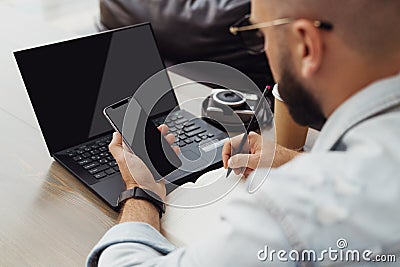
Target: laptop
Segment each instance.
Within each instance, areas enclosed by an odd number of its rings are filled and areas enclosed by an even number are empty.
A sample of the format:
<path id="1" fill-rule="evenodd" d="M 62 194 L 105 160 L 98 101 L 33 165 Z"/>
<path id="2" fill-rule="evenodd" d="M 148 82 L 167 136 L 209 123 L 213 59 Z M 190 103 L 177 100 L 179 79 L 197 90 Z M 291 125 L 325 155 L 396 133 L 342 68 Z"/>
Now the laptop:
<path id="1" fill-rule="evenodd" d="M 108 150 L 108 145 L 111 140 L 113 129 L 103 114 L 104 108 L 133 95 L 143 82 L 166 67 L 159 53 L 150 23 L 144 23 L 79 38 L 27 49 L 15 51 L 14 55 L 49 152 L 51 156 L 111 206 L 116 209 L 118 196 L 125 188 L 117 164 Z M 179 169 L 168 175 L 168 192 L 185 182 L 194 181 L 203 173 L 222 166 L 221 151 L 227 134 L 203 120 L 184 110 L 180 109 L 168 75 L 164 75 L 163 86 L 152 88 L 152 95 L 163 96 L 163 100 L 152 109 L 151 119 L 156 126 L 165 123 L 170 127 L 170 132 L 177 136 L 177 144 L 181 149 L 181 156 L 186 160 L 196 162 L 192 168 Z M 208 155 L 215 155 L 210 162 L 205 159 Z"/>

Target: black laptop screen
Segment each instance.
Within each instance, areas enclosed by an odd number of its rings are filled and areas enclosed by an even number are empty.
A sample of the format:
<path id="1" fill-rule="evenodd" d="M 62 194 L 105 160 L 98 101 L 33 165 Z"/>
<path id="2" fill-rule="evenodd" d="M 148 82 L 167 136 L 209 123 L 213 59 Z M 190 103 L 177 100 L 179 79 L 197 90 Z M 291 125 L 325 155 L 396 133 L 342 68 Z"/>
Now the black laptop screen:
<path id="1" fill-rule="evenodd" d="M 146 79 L 165 68 L 158 51 L 151 28 L 150 24 L 140 25 L 53 44 L 20 51 L 14 53 L 19 69 L 49 150 L 51 154 L 81 143 L 112 130 L 102 113 L 104 108 L 122 99 L 132 95 Z M 164 95 L 165 101 L 161 101 L 153 110 L 151 115 L 171 110 L 178 104 L 172 91 L 168 77 L 165 74 L 165 83 L 148 93 L 152 95 Z"/>

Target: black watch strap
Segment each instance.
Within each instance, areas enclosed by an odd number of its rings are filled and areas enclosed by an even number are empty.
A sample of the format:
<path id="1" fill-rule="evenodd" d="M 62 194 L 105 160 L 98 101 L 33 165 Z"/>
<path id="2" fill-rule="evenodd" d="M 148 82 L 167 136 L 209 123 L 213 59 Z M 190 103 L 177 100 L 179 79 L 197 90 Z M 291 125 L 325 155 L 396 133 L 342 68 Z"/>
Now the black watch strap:
<path id="1" fill-rule="evenodd" d="M 165 213 L 165 205 L 164 203 L 158 195 L 153 192 L 149 190 L 138 187 L 134 187 L 134 188 L 126 190 L 122 192 L 121 193 L 118 198 L 118 206 L 120 206 L 126 200 L 131 198 L 145 200 L 149 202 L 154 205 L 159 212 L 160 218 L 161 218 L 163 213 Z"/>

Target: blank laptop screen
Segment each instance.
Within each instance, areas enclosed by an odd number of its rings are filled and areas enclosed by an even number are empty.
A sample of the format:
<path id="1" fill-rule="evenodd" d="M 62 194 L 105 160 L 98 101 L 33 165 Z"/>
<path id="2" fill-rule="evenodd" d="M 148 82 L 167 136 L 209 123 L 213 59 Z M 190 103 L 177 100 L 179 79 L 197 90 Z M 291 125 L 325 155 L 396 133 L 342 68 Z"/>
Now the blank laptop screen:
<path id="1" fill-rule="evenodd" d="M 102 113 L 104 108 L 129 96 L 133 95 L 143 82 L 164 68 L 163 62 L 158 51 L 150 24 L 139 25 L 48 45 L 15 52 L 14 53 L 19 69 L 49 150 L 51 154 L 82 143 L 90 139 L 113 130 Z M 165 96 L 152 111 L 152 115 L 172 110 L 178 104 L 171 88 L 170 82 L 166 74 L 161 85 L 151 89 L 147 94 L 155 96 Z"/>

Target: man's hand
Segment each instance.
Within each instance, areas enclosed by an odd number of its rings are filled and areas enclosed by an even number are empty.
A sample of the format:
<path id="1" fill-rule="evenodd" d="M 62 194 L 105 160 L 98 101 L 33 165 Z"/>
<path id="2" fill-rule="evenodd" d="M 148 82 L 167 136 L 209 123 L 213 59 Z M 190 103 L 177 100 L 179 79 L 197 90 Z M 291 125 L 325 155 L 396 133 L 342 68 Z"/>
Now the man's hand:
<path id="1" fill-rule="evenodd" d="M 138 187 L 148 189 L 157 194 L 161 199 L 165 200 L 166 194 L 165 184 L 161 182 L 155 182 L 151 173 L 142 160 L 132 153 L 130 151 L 123 143 L 122 136 L 118 133 L 114 133 L 113 138 L 109 146 L 110 151 L 117 162 L 123 179 L 127 189 Z M 120 219 L 119 223 L 130 222 L 134 221 L 147 223 L 151 225 L 156 229 L 160 230 L 160 223 L 158 211 L 153 205 L 145 200 L 135 199 L 127 199 L 121 211 Z M 171 133 L 167 135 L 168 129 L 167 125 L 162 125 L 158 128 L 170 145 L 174 144 L 175 138 Z M 177 154 L 180 149 L 173 147 L 173 148 Z"/>
<path id="2" fill-rule="evenodd" d="M 242 139 L 243 135 L 237 136 L 231 139 L 225 143 L 222 152 L 222 156 L 224 168 L 232 168 L 236 175 L 242 173 L 246 178 L 254 169 L 259 168 L 278 167 L 286 163 L 301 153 L 286 148 L 267 140 L 263 140 L 262 136 L 254 132 L 249 132 L 247 143 L 242 151 L 236 151 L 236 150 Z M 236 155 L 231 156 L 233 150 Z M 246 151 L 246 153 L 242 152 Z"/>
<path id="3" fill-rule="evenodd" d="M 140 158 L 130 152 L 129 148 L 125 147 L 125 144 L 123 143 L 121 134 L 116 132 L 113 134 L 113 138 L 109 146 L 109 150 L 115 159 L 118 165 L 123 179 L 125 183 L 127 189 L 135 187 L 140 187 L 148 189 L 159 195 L 163 200 L 165 197 L 165 187 L 163 183 L 156 183 L 153 176 L 147 167 Z M 168 128 L 165 124 L 158 127 L 159 131 L 163 134 L 168 143 L 171 145 L 175 142 L 175 138 L 173 134 L 168 134 L 167 136 Z M 173 147 L 174 151 L 179 154 L 179 148 Z"/>
<path id="4" fill-rule="evenodd" d="M 262 149 L 262 137 L 258 134 L 254 132 L 250 132 L 248 136 L 247 142 L 242 151 L 236 151 L 243 137 L 243 135 L 236 136 L 226 142 L 222 150 L 222 157 L 224 168 L 232 168 L 235 174 L 239 174 L 243 172 L 243 175 L 246 177 L 255 169 L 257 168 L 260 162 L 261 155 Z M 246 150 L 249 154 L 241 154 Z M 235 155 L 231 156 L 231 155 L 234 150 Z"/>

